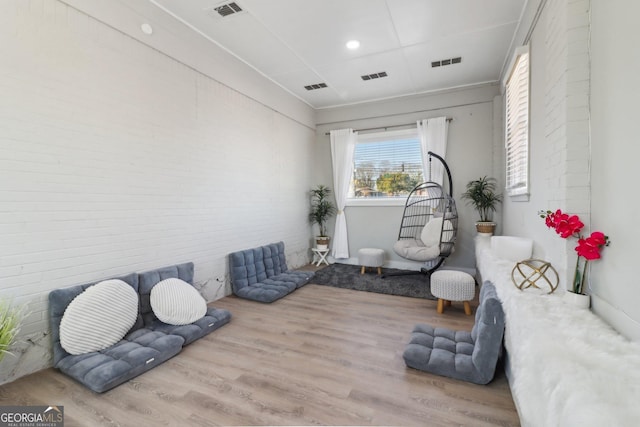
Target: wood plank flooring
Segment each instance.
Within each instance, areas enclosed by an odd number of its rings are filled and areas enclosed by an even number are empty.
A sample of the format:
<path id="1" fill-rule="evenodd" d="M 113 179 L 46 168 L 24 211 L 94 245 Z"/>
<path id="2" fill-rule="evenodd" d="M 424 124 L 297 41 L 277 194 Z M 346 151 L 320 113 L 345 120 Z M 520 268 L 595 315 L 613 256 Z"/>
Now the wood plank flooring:
<path id="1" fill-rule="evenodd" d="M 458 329 L 471 329 L 474 316 L 466 316 L 461 304 L 447 307 L 443 315 L 436 314 L 436 301 L 361 292 L 316 285 L 308 285 L 272 304 L 261 304 L 229 296 L 215 302 L 214 306 L 231 310 L 233 317 L 230 324 L 188 346 L 177 356 L 156 368 L 104 394 L 96 394 L 51 368 L 0 387 L 0 405 L 64 405 L 66 426 L 138 426 L 298 425 L 517 426 L 519 421 L 504 373 L 500 366 L 495 380 L 487 386 L 480 386 L 433 375 L 404 367 L 402 353 L 413 326 L 420 322 Z"/>

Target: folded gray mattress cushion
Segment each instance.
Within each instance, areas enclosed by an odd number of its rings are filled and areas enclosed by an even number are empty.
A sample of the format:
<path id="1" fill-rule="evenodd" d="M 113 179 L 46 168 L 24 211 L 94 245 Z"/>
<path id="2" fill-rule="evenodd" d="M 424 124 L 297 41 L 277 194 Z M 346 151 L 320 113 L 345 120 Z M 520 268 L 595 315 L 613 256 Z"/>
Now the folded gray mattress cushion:
<path id="1" fill-rule="evenodd" d="M 181 351 L 184 339 L 177 335 L 170 335 L 157 331 L 152 331 L 142 328 L 131 333 L 118 343 L 104 350 L 80 355 L 69 355 L 60 360 L 55 367 L 64 373 L 75 379 L 95 392 L 102 393 L 126 381 L 139 375 L 173 357 Z"/>
<path id="2" fill-rule="evenodd" d="M 185 325 L 170 325 L 162 322 L 156 319 L 146 326 L 148 329 L 169 334 L 177 335 L 183 338 L 185 346 L 206 335 L 214 331 L 229 322 L 231 318 L 231 313 L 227 310 L 209 307 L 205 316 L 191 324 Z"/>
<path id="3" fill-rule="evenodd" d="M 208 307 L 205 316 L 191 324 L 178 326 L 164 324 L 156 318 L 150 304 L 150 290 L 160 281 L 169 278 L 178 278 L 192 284 L 193 276 L 193 263 L 187 263 L 138 274 L 134 273 L 116 279 L 124 281 L 135 290 L 139 303 L 137 317 L 133 326 L 119 342 L 101 350 L 82 354 L 72 355 L 63 348 L 60 339 L 60 327 L 65 311 L 72 301 L 95 283 L 75 286 L 54 290 L 49 293 L 49 310 L 53 348 L 54 367 L 96 392 L 104 392 L 151 369 L 179 353 L 183 346 L 213 331 L 230 321 L 231 315 L 228 311 Z M 91 311 L 88 311 L 86 322 L 92 321 Z"/>
<path id="4" fill-rule="evenodd" d="M 60 340 L 60 323 L 67 307 L 74 299 L 88 288 L 98 282 L 94 282 L 86 284 L 68 287 L 54 290 L 49 293 L 49 311 L 53 349 L 54 367 L 61 360 L 70 354 L 62 347 Z M 138 293 L 138 274 L 132 273 L 125 276 L 115 278 L 123 281 L 130 285 Z M 139 314 L 136 322 L 129 332 L 139 329 L 143 326 L 143 322 L 142 318 Z"/>
<path id="5" fill-rule="evenodd" d="M 272 302 L 290 293 L 309 282 L 315 273 L 308 271 L 293 271 L 288 269 L 284 252 L 284 242 L 279 242 L 260 247 L 234 252 L 229 255 L 231 281 L 233 293 L 240 297 L 261 302 Z"/>
<path id="6" fill-rule="evenodd" d="M 172 357 L 181 351 L 184 340 L 181 336 L 155 332 L 142 328 L 143 322 L 140 315 L 128 333 L 121 341 L 103 350 L 77 355 L 71 355 L 62 346 L 60 342 L 60 323 L 67 307 L 75 298 L 96 283 L 91 283 L 51 291 L 49 295 L 49 312 L 51 325 L 53 348 L 54 367 L 78 381 L 92 390 L 100 393 L 108 390 L 158 365 Z M 137 274 L 134 273 L 117 278 L 127 283 L 137 292 L 139 283 Z"/>
<path id="7" fill-rule="evenodd" d="M 476 312 L 475 324 L 471 332 L 463 331 L 455 331 L 443 328 L 437 328 L 424 324 L 419 324 L 415 326 L 409 343 L 406 347 L 403 356 L 407 366 L 436 374 L 479 384 L 487 384 L 493 379 L 496 367 L 502 348 L 502 344 L 505 322 L 502 306 L 497 296 L 494 285 L 489 282 L 485 282 L 480 291 L 480 304 Z"/>
<path id="8" fill-rule="evenodd" d="M 240 297 L 256 301 L 269 303 L 279 299 L 295 290 L 297 288 L 297 284 L 291 280 L 280 280 L 279 276 L 265 279 L 261 282 L 255 283 L 251 285 L 240 288 L 233 292 Z"/>
<path id="9" fill-rule="evenodd" d="M 297 289 L 307 284 L 314 275 L 314 272 L 306 271 L 289 270 L 270 279 L 275 280 L 279 280 L 287 282 L 291 282 L 295 283 Z"/>
<path id="10" fill-rule="evenodd" d="M 183 337 L 185 346 L 200 338 L 214 331 L 229 322 L 231 318 L 231 313 L 227 310 L 208 307 L 206 315 L 193 323 L 186 325 L 171 325 L 164 323 L 157 318 L 153 311 L 150 301 L 150 294 L 154 286 L 163 280 L 174 278 L 180 279 L 192 285 L 193 285 L 194 265 L 192 262 L 180 264 L 161 268 L 145 272 L 139 274 L 140 309 L 145 328 L 170 334 L 174 334 Z"/>
<path id="11" fill-rule="evenodd" d="M 150 300 L 151 291 L 155 285 L 163 280 L 174 278 L 180 279 L 190 284 L 193 282 L 194 270 L 194 264 L 190 262 L 171 266 L 164 267 L 141 273 L 138 274 L 140 302 L 140 310 L 145 327 L 158 320 L 153 311 Z"/>

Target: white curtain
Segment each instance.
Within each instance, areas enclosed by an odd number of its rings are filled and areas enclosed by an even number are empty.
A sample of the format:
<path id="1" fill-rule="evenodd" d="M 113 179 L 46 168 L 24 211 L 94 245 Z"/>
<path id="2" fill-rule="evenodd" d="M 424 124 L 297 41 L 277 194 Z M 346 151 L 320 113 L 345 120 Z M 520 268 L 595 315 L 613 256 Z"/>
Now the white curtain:
<path id="1" fill-rule="evenodd" d="M 355 147 L 357 140 L 357 133 L 351 129 L 341 129 L 330 132 L 333 172 L 334 190 L 338 211 L 336 217 L 336 221 L 332 247 L 332 256 L 337 259 L 349 257 L 347 227 L 345 214 L 344 211 L 350 183 L 353 166 L 353 160 Z"/>
<path id="2" fill-rule="evenodd" d="M 417 127 L 421 142 L 423 169 L 425 174 L 425 179 L 443 185 L 444 175 L 444 167 L 438 159 L 434 159 L 429 166 L 429 157 L 427 153 L 430 151 L 446 159 L 445 155 L 447 146 L 448 124 L 446 117 L 440 117 L 436 118 L 422 120 L 417 122 Z M 452 191 L 445 188 L 445 191 Z"/>

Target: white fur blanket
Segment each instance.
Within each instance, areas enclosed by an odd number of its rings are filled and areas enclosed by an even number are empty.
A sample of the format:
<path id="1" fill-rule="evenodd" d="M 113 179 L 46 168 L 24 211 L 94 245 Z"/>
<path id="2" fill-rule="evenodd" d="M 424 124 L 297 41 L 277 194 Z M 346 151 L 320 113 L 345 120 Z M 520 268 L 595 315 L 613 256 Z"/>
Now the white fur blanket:
<path id="1" fill-rule="evenodd" d="M 504 307 L 506 319 L 505 342 L 510 364 L 509 382 L 522 424 L 526 426 L 640 426 L 640 344 L 627 340 L 589 310 L 567 305 L 562 298 L 565 291 L 560 288 L 553 294 L 547 295 L 532 289 L 519 291 L 510 278 L 515 262 L 497 259 L 492 255 L 488 238 L 478 237 L 476 243 L 476 253 L 478 268 L 483 280 L 493 281 Z"/>

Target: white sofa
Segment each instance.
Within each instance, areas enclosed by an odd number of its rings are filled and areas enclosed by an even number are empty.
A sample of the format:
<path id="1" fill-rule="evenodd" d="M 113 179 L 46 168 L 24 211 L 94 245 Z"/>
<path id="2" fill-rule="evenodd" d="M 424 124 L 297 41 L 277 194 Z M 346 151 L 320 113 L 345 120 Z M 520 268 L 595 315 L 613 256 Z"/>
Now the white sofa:
<path id="1" fill-rule="evenodd" d="M 589 310 L 569 305 L 563 301 L 564 290 L 562 283 L 555 293 L 548 295 L 533 288 L 521 291 L 513 284 L 511 273 L 517 261 L 494 256 L 496 252 L 504 254 L 510 251 L 492 249 L 491 237 L 477 236 L 476 241 L 476 258 L 478 273 L 482 281 L 491 281 L 495 286 L 505 312 L 505 327 L 506 369 L 513 397 L 523 426 L 640 426 L 640 344 L 627 340 Z"/>

